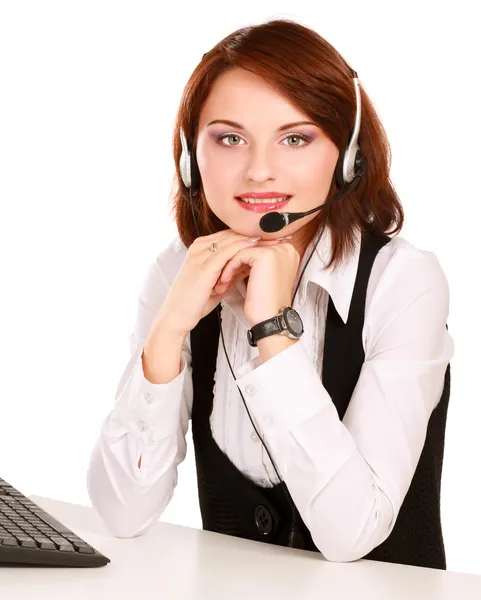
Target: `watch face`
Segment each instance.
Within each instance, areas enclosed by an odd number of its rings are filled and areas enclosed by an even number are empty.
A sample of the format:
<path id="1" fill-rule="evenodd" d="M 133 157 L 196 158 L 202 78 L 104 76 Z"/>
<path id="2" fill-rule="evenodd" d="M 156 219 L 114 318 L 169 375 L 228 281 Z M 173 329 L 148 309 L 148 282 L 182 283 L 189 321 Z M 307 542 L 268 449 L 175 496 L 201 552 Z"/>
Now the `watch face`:
<path id="1" fill-rule="evenodd" d="M 299 315 L 295 310 L 292 309 L 287 311 L 286 319 L 289 327 L 295 335 L 301 334 L 303 330 L 303 325 Z"/>

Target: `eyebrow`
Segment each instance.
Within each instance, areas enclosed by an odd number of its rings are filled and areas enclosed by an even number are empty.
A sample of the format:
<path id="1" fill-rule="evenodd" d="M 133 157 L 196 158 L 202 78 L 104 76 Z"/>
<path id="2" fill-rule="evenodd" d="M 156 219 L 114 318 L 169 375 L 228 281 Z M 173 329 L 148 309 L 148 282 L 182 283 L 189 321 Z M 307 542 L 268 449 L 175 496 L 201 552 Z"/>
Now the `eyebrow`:
<path id="1" fill-rule="evenodd" d="M 296 126 L 307 124 L 308 125 L 313 125 L 318 127 L 318 124 L 314 122 L 303 120 L 305 121 L 300 121 L 286 124 L 278 128 L 277 131 L 281 132 Z M 218 123 L 222 123 L 241 130 L 245 130 L 245 128 L 240 124 L 236 122 L 230 120 L 218 119 L 219 120 L 214 120 L 208 123 L 207 127 L 214 124 Z"/>

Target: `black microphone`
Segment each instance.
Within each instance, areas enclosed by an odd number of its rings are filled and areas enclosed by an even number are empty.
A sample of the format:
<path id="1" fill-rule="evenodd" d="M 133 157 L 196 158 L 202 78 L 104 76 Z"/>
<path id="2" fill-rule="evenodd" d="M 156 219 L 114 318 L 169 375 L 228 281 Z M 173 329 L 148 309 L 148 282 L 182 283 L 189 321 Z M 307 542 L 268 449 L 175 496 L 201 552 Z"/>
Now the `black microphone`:
<path id="1" fill-rule="evenodd" d="M 299 219 L 323 208 L 331 204 L 340 197 L 338 196 L 333 199 L 315 208 L 305 212 L 292 213 L 284 212 L 270 212 L 263 215 L 259 222 L 260 228 L 265 232 L 277 232 L 291 223 Z"/>
<path id="2" fill-rule="evenodd" d="M 342 189 L 336 197 L 315 208 L 308 211 L 295 213 L 281 212 L 270 212 L 263 215 L 259 222 L 260 228 L 265 232 L 276 232 L 282 229 L 291 223 L 301 218 L 328 206 L 332 204 L 348 193 L 350 191 L 358 184 L 364 172 L 364 168 L 361 168 L 361 170 L 346 189 Z"/>

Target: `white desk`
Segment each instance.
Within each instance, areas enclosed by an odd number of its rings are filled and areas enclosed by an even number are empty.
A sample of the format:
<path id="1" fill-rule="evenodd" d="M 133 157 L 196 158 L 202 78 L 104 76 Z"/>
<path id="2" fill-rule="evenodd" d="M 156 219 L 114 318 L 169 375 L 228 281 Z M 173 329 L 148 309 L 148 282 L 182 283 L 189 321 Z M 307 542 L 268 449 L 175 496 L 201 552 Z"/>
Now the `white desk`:
<path id="1" fill-rule="evenodd" d="M 350 563 L 333 563 L 323 560 L 318 553 L 296 550 L 170 524 L 159 521 L 146 535 L 128 539 L 116 538 L 110 535 L 91 508 L 32 495 L 34 501 L 111 559 L 108 565 L 95 568 L 50 568 L 0 567 L 0 596 L 9 600 L 78 600 L 115 599 L 210 600 L 307 599 L 393 600 L 481 600 L 481 576 L 362 560 Z"/>

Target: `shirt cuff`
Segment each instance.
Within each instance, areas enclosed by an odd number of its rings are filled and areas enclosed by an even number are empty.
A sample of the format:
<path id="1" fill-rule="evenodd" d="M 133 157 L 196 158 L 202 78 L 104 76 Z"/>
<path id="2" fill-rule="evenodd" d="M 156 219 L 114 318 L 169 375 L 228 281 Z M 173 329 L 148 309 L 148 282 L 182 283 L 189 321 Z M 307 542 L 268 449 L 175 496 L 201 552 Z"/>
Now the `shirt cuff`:
<path id="1" fill-rule="evenodd" d="M 238 369 L 237 385 L 244 396 L 249 409 L 264 429 L 273 425 L 280 427 L 285 431 L 289 431 L 311 418 L 317 413 L 327 408 L 335 408 L 327 391 L 324 387 L 320 377 L 313 365 L 309 356 L 300 340 L 263 363 L 256 357 Z"/>
<path id="2" fill-rule="evenodd" d="M 135 353 L 131 360 L 131 372 L 125 384 L 116 401 L 115 407 L 111 414 L 110 422 L 111 426 L 119 425 L 146 444 L 157 442 L 177 433 L 178 428 L 180 408 L 187 364 L 182 351 L 181 358 L 181 372 L 171 381 L 164 384 L 155 384 L 146 379 L 142 364 L 143 345 Z"/>
<path id="3" fill-rule="evenodd" d="M 236 379 L 238 380 L 248 373 L 257 368 L 261 365 L 260 361 L 260 357 L 259 355 L 248 361 L 238 368 L 236 372 Z"/>

